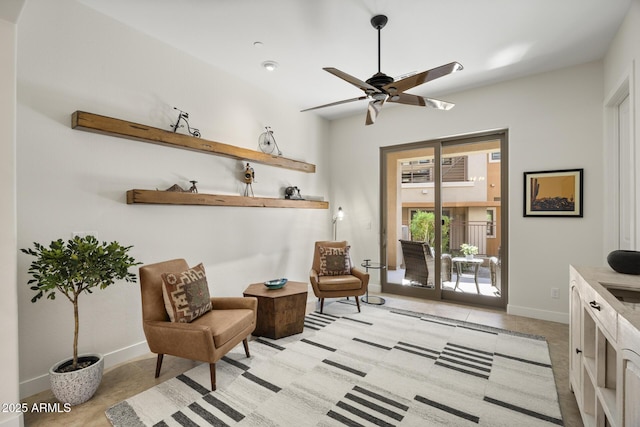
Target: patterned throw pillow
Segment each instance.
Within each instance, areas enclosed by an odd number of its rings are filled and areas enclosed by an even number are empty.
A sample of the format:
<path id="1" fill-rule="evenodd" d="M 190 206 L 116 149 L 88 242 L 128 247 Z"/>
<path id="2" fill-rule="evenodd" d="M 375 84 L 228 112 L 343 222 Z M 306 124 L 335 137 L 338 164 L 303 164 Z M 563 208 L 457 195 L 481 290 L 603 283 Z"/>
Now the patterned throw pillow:
<path id="1" fill-rule="evenodd" d="M 319 246 L 320 260 L 320 270 L 318 274 L 321 276 L 328 276 L 347 275 L 351 274 L 351 265 L 349 253 L 350 245 L 342 248 L 329 247 Z"/>
<path id="2" fill-rule="evenodd" d="M 162 276 L 163 283 L 162 287 L 164 300 L 166 309 L 172 322 L 178 322 L 187 323 L 192 321 L 201 316 L 212 309 L 207 281 L 203 264 L 201 263 L 194 267 L 182 272 L 170 273 L 163 273 Z"/>

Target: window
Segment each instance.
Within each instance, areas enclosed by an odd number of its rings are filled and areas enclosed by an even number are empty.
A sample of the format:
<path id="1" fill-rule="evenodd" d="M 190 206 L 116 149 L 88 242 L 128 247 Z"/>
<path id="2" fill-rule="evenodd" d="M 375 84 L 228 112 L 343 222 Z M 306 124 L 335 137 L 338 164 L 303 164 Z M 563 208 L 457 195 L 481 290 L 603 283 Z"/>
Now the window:
<path id="1" fill-rule="evenodd" d="M 495 238 L 496 236 L 495 229 L 496 231 L 496 208 L 494 207 L 490 207 L 492 208 L 487 208 L 486 212 L 487 218 L 487 227 L 486 236 L 491 238 Z"/>
<path id="2" fill-rule="evenodd" d="M 431 183 L 435 181 L 433 176 L 434 170 L 433 159 L 422 159 L 406 162 L 402 162 L 402 184 L 413 183 Z M 455 157 L 442 158 L 442 182 L 463 182 L 467 181 L 467 156 L 459 156 Z"/>

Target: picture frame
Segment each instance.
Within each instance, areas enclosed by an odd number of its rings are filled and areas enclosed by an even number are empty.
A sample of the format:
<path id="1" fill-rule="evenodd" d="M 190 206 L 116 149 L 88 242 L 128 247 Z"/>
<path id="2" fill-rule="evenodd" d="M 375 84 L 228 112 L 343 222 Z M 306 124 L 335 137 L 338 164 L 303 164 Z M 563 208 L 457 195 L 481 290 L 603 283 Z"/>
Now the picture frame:
<path id="1" fill-rule="evenodd" d="M 583 217 L 583 169 L 566 169 L 559 170 L 524 172 L 524 202 L 523 217 Z"/>

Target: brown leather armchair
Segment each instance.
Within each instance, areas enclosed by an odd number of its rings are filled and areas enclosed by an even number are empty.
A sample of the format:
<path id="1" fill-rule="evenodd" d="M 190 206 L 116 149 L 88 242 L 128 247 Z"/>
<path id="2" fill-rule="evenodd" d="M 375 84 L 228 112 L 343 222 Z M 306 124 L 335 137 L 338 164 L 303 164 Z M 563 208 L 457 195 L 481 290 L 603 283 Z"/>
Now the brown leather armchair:
<path id="1" fill-rule="evenodd" d="M 354 267 L 350 268 L 349 274 L 329 275 L 322 275 L 321 270 L 322 257 L 320 248 L 333 248 L 344 249 L 348 246 L 346 241 L 337 242 L 333 241 L 316 241 L 312 267 L 310 271 L 310 280 L 314 293 L 320 300 L 320 314 L 323 310 L 324 298 L 337 298 L 354 296 L 357 304 L 358 311 L 360 312 L 360 306 L 358 296 L 362 296 L 366 293 L 369 281 L 369 274 L 362 271 Z M 349 265 L 352 265 L 349 257 Z"/>
<path id="2" fill-rule="evenodd" d="M 216 391 L 215 363 L 242 341 L 246 356 L 250 357 L 247 338 L 256 327 L 257 299 L 252 297 L 211 297 L 212 310 L 189 323 L 171 322 L 164 303 L 162 288 L 162 273 L 186 271 L 189 267 L 184 259 L 175 259 L 168 261 L 142 266 L 139 270 L 142 301 L 143 328 L 150 350 L 158 355 L 155 376 L 159 376 L 164 354 L 210 363 L 211 389 Z"/>

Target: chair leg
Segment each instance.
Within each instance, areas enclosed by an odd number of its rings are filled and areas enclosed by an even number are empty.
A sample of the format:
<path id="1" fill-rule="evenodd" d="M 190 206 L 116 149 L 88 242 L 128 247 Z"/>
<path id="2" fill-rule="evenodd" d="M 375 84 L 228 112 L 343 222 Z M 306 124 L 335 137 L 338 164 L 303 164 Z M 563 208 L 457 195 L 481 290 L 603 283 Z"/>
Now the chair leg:
<path id="1" fill-rule="evenodd" d="M 155 378 L 158 378 L 160 374 L 164 354 L 158 354 L 157 359 L 156 367 Z"/>
<path id="2" fill-rule="evenodd" d="M 320 312 L 322 315 L 323 311 L 324 298 L 321 298 L 320 301 Z"/>
<path id="3" fill-rule="evenodd" d="M 250 355 L 248 343 L 248 339 L 246 337 L 243 341 L 243 345 L 244 347 L 245 353 L 248 359 L 250 356 Z"/>
<path id="4" fill-rule="evenodd" d="M 357 304 L 358 312 L 361 312 L 360 306 L 360 302 L 358 297 L 356 295 L 355 299 Z"/>
<path id="5" fill-rule="evenodd" d="M 210 363 L 210 368 L 211 386 L 211 390 L 214 391 L 216 390 L 216 374 L 215 363 Z"/>

